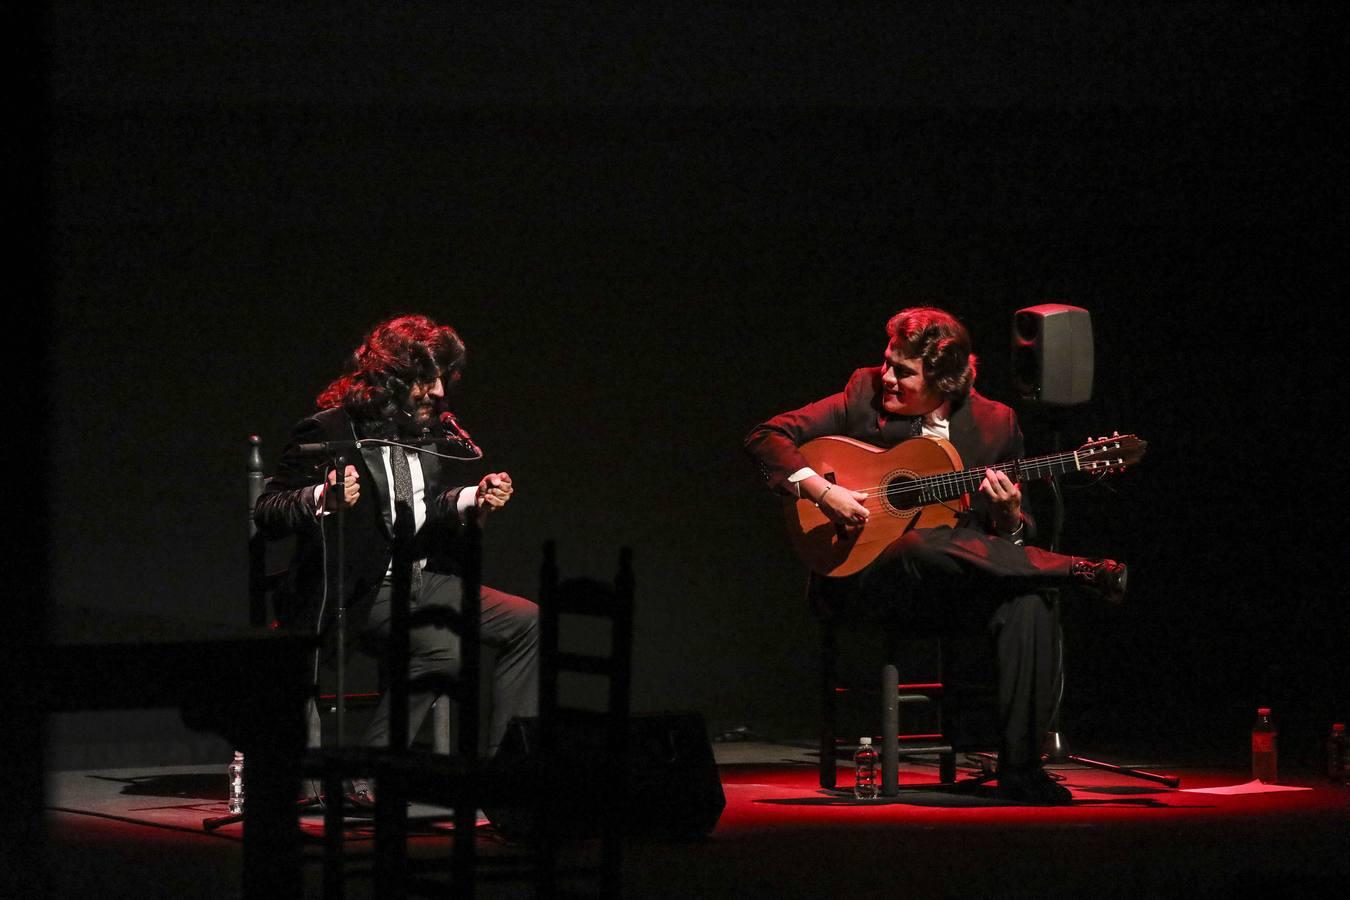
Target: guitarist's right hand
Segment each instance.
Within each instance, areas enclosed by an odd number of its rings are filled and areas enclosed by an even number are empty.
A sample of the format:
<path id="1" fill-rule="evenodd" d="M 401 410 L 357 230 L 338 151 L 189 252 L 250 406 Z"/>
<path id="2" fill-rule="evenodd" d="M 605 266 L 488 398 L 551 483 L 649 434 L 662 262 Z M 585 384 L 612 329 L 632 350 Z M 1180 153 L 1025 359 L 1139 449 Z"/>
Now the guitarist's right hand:
<path id="1" fill-rule="evenodd" d="M 850 490 L 818 476 L 814 476 L 803 481 L 801 488 L 804 496 L 812 500 L 822 512 L 835 524 L 854 527 L 860 527 L 868 521 L 869 511 L 863 504 L 868 495 L 863 492 Z"/>

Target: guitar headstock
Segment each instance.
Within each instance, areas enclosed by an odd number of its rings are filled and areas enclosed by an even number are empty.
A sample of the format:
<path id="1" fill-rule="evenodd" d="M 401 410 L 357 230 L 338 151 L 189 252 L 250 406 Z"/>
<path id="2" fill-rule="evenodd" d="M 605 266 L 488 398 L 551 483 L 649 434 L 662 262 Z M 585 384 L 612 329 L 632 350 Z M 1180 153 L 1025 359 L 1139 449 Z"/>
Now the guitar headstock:
<path id="1" fill-rule="evenodd" d="M 1147 442 L 1134 435 L 1121 435 L 1117 432 L 1110 437 L 1094 438 L 1082 445 L 1076 452 L 1080 471 L 1094 471 L 1104 474 L 1112 471 L 1121 470 L 1137 463 L 1142 459 L 1147 448 Z"/>

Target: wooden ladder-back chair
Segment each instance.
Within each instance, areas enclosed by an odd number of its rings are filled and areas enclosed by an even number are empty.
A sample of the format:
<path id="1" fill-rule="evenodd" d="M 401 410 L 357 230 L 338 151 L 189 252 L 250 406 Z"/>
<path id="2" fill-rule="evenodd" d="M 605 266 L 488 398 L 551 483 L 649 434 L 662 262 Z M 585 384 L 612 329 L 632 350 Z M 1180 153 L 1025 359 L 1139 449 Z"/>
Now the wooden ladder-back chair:
<path id="1" fill-rule="evenodd" d="M 621 894 L 622 839 L 628 827 L 628 782 L 630 773 L 632 644 L 635 588 L 631 548 L 620 549 L 617 575 L 612 583 L 585 577 L 560 578 L 555 541 L 544 544 L 540 581 L 540 707 L 537 719 L 514 718 L 490 768 L 489 817 L 500 835 L 523 846 L 523 853 L 496 860 L 493 870 L 482 874 L 495 880 L 531 878 L 538 897 L 585 895 L 613 898 Z M 582 678 L 604 678 L 603 701 L 594 690 L 580 690 Z M 603 651 L 595 647 L 602 636 L 609 647 Z M 598 848 L 582 841 L 598 837 Z"/>
<path id="2" fill-rule="evenodd" d="M 392 711 L 406 708 L 409 687 L 406 653 L 400 653 L 399 631 L 408 628 L 406 618 L 395 609 L 392 621 L 394 631 L 389 662 L 392 702 L 390 748 L 371 752 L 377 793 L 375 829 L 375 896 L 401 897 L 413 894 L 446 895 L 463 898 L 473 897 L 477 877 L 476 822 L 484 778 L 479 748 L 480 725 L 481 651 L 480 631 L 482 543 L 476 511 L 468 511 L 462 559 L 462 604 L 451 625 L 460 633 L 461 663 L 458 677 L 428 676 L 418 687 L 439 688 L 456 700 L 458 741 L 455 752 L 422 751 L 401 745 Z M 407 856 L 408 808 L 409 801 L 453 808 L 454 831 L 447 880 L 437 876 L 447 869 L 440 860 L 412 861 Z"/>
<path id="3" fill-rule="evenodd" d="M 634 584 L 631 548 L 621 548 L 617 573 L 613 585 L 588 578 L 559 579 L 555 542 L 545 543 L 540 595 L 541 657 L 539 746 L 542 760 L 559 762 L 566 759 L 560 751 L 565 730 L 598 731 L 604 735 L 602 770 L 607 788 L 600 792 L 599 816 L 602 845 L 599 866 L 560 873 L 557 864 L 558 847 L 570 811 L 562 806 L 564 792 L 539 791 L 541 825 L 536 831 L 539 857 L 537 885 L 543 897 L 557 893 L 559 874 L 588 876 L 596 881 L 602 897 L 619 897 L 622 859 L 623 801 L 627 794 L 628 745 L 631 691 Z M 566 651 L 561 646 L 563 616 L 589 617 L 609 620 L 609 652 L 607 656 Z M 605 677 L 608 682 L 606 708 L 598 711 L 564 703 L 561 694 L 563 676 L 570 673 Z M 558 772 L 559 781 L 569 773 Z"/>

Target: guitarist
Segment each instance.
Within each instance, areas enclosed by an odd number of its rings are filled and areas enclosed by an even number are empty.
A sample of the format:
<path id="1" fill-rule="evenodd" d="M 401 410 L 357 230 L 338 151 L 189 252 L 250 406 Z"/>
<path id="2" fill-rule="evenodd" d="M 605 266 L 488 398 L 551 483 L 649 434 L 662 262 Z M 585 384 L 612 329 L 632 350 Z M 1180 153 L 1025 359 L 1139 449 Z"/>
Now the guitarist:
<path id="1" fill-rule="evenodd" d="M 955 527 L 911 528 L 859 573 L 823 583 L 833 614 L 854 619 L 987 627 L 994 638 L 1002 729 L 998 782 L 999 795 L 1024 803 L 1067 804 L 1072 796 L 1041 767 L 1041 750 L 1054 713 L 1058 688 L 1055 620 L 1042 589 L 1077 582 L 1118 603 L 1124 596 L 1127 567 L 1110 559 L 1092 560 L 1054 553 L 1026 544 L 1034 535 L 1034 524 L 1023 508 L 1019 484 L 991 467 Z M 835 484 L 809 468 L 798 447 L 826 435 L 843 435 L 885 449 L 922 434 L 951 441 L 967 468 L 987 467 L 1024 456 L 1023 435 L 1013 410 L 974 391 L 976 363 L 967 329 L 949 313 L 932 307 L 901 310 L 887 322 L 888 342 L 881 365 L 856 370 L 842 392 L 772 418 L 754 428 L 744 443 L 771 489 L 813 502 L 836 525 L 859 528 L 869 516 L 859 485 Z"/>

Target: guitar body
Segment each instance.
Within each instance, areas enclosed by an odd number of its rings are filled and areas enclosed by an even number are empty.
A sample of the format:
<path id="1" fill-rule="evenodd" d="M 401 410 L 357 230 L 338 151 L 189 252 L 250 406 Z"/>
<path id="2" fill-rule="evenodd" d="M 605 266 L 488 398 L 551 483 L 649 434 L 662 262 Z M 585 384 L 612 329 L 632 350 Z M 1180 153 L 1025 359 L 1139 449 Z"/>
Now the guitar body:
<path id="1" fill-rule="evenodd" d="M 867 494 L 868 523 L 857 529 L 835 525 L 809 500 L 787 500 L 786 515 L 790 541 L 798 555 L 814 572 L 840 578 L 858 572 L 876 559 L 885 548 L 911 528 L 954 525 L 987 474 L 986 466 L 963 470 L 959 454 L 947 440 L 925 436 L 913 438 L 886 450 L 843 436 L 826 436 L 809 442 L 799 448 L 812 470 L 841 487 Z M 1109 474 L 1138 463 L 1148 446 L 1135 435 L 1116 435 L 1092 439 L 1072 451 L 997 463 L 995 467 L 1015 483 L 1073 473 Z"/>
<path id="2" fill-rule="evenodd" d="M 799 449 L 813 471 L 843 488 L 877 493 L 866 504 L 871 514 L 862 528 L 848 529 L 835 525 L 810 500 L 788 499 L 785 510 L 790 541 L 799 557 L 815 572 L 836 578 L 856 573 L 872 562 L 887 546 L 911 528 L 954 525 L 965 504 L 964 500 L 945 503 L 899 505 L 893 500 L 895 493 L 877 489 L 909 482 L 919 477 L 960 471 L 963 465 L 954 446 L 947 440 L 925 436 L 913 438 L 886 450 L 843 436 L 825 436 L 806 443 Z"/>

